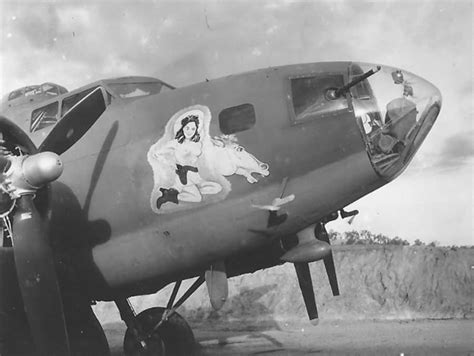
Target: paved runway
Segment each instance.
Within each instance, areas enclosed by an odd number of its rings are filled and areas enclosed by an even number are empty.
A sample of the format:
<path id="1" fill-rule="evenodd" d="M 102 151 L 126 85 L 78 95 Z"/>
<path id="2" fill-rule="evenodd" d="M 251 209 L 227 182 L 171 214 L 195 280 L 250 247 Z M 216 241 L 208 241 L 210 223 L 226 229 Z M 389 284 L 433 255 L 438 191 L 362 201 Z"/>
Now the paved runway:
<path id="1" fill-rule="evenodd" d="M 236 331 L 228 330 L 228 323 L 224 331 L 218 326 L 197 327 L 192 325 L 203 356 L 254 355 L 269 355 L 273 356 L 294 355 L 344 355 L 348 354 L 355 355 L 474 355 L 474 320 L 429 320 L 423 321 L 346 322 L 342 321 L 322 322 L 316 327 L 305 323 L 303 327 L 288 326 L 266 330 L 260 330 L 255 327 L 251 327 L 252 331 Z M 125 329 L 122 324 L 106 324 L 104 328 L 108 337 L 113 356 L 122 356 L 122 340 Z"/>

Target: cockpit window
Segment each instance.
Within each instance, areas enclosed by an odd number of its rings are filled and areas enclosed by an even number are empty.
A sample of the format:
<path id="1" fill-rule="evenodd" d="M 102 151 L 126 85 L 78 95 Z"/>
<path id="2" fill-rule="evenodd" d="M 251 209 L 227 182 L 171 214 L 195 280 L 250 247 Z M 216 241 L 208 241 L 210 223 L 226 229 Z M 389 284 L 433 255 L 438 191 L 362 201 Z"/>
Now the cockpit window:
<path id="1" fill-rule="evenodd" d="M 19 98 L 19 97 L 35 95 L 36 91 L 40 90 L 40 86 L 36 85 L 33 86 L 30 86 L 21 88 L 11 92 L 8 97 L 8 101 L 10 101 Z"/>
<path id="2" fill-rule="evenodd" d="M 59 103 L 56 101 L 40 108 L 34 110 L 31 115 L 30 128 L 30 132 L 34 132 L 42 129 L 49 126 L 56 124 L 58 119 L 58 115 Z"/>
<path id="3" fill-rule="evenodd" d="M 49 83 L 46 83 L 41 85 L 41 91 L 46 94 L 53 96 L 59 95 L 59 89 L 55 86 Z"/>
<path id="4" fill-rule="evenodd" d="M 52 83 L 46 83 L 39 85 L 33 85 L 25 87 L 12 91 L 8 96 L 8 102 L 21 97 L 26 97 L 35 96 L 39 95 L 43 97 L 50 97 L 59 95 L 67 93 L 67 89 L 59 85 Z"/>
<path id="5" fill-rule="evenodd" d="M 16 91 L 12 91 L 8 96 L 8 101 L 14 100 L 15 99 L 21 96 L 22 96 L 22 91 L 20 90 L 14 90 Z"/>
<path id="6" fill-rule="evenodd" d="M 31 87 L 26 87 L 24 91 L 24 95 L 25 97 L 37 94 L 41 92 L 41 90 L 40 86 L 29 86 Z"/>
<path id="7" fill-rule="evenodd" d="M 293 110 L 293 119 L 295 122 L 304 121 L 326 116 L 334 116 L 340 114 L 340 112 L 348 109 L 348 104 L 347 99 L 343 96 L 335 100 L 327 98 L 327 92 L 332 89 L 344 86 L 344 78 L 342 74 L 325 74 L 323 75 L 317 75 L 293 78 L 290 78 L 291 88 L 291 106 Z"/>
<path id="8" fill-rule="evenodd" d="M 113 93 L 120 98 L 125 99 L 140 97 L 157 94 L 164 90 L 171 89 L 164 84 L 160 82 L 142 82 L 140 83 L 116 83 L 108 84 L 108 86 Z"/>
<path id="9" fill-rule="evenodd" d="M 99 86 L 95 86 L 93 87 L 88 89 L 72 95 L 63 99 L 62 101 L 61 114 L 61 118 L 70 109 L 77 103 L 87 95 L 97 88 Z"/>

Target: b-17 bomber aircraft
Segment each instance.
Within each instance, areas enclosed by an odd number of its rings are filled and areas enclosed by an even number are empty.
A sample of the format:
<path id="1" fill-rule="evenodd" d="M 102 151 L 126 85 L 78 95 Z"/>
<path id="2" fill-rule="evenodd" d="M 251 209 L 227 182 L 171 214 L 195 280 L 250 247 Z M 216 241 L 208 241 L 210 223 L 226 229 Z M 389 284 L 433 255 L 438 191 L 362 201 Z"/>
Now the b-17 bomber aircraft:
<path id="1" fill-rule="evenodd" d="M 0 210 L 2 225 L 0 243 L 0 355 L 30 354 L 39 355 L 108 355 L 109 350 L 105 335 L 90 306 L 96 301 L 114 301 L 127 328 L 124 338 L 125 355 L 192 355 L 196 349 L 192 330 L 176 310 L 205 282 L 213 308 L 220 309 L 228 296 L 228 278 L 289 262 L 293 264 L 310 321 L 315 324 L 319 318 L 308 264 L 323 260 L 333 294 L 339 295 L 336 271 L 325 224 L 331 220 L 355 215 L 343 208 L 396 178 L 408 165 L 435 122 L 441 107 L 441 93 L 429 82 L 400 68 L 355 62 L 325 62 L 267 68 L 178 88 L 149 77 L 128 77 L 102 80 L 72 91 L 52 83 L 19 88 L 3 98 L 0 121 Z M 156 293 L 171 283 L 175 283 L 166 306 L 159 306 L 135 314 L 128 297 Z M 179 291 L 183 280 L 196 278 L 187 290 Z"/>

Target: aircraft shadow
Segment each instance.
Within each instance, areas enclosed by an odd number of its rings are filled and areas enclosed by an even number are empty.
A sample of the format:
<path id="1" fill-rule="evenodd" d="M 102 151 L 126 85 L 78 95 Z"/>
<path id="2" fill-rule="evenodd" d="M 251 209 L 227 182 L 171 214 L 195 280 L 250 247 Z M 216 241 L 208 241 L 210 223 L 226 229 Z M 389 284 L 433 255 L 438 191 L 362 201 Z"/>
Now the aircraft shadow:
<path id="1" fill-rule="evenodd" d="M 280 330 L 280 326 L 273 316 L 273 311 L 269 309 L 261 299 L 265 295 L 276 288 L 277 284 L 269 284 L 253 288 L 244 287 L 237 295 L 230 298 L 224 307 L 221 311 L 207 310 L 200 310 L 194 314 L 190 321 L 191 326 L 196 330 L 195 334 L 197 342 L 205 345 L 212 340 L 220 347 L 235 344 L 235 338 L 246 334 L 248 339 L 264 339 L 275 347 L 279 348 L 284 347 L 280 342 L 269 335 L 263 333 L 263 331 L 274 330 Z M 202 349 L 206 347 L 202 345 Z"/>
<path id="2" fill-rule="evenodd" d="M 235 339 L 246 334 L 249 342 L 258 342 L 258 339 L 263 340 L 266 344 L 270 343 L 273 349 L 283 349 L 283 344 L 263 331 L 272 330 L 281 330 L 279 324 L 273 317 L 273 311 L 266 307 L 264 302 L 260 301 L 263 296 L 276 288 L 276 284 L 270 284 L 252 288 L 245 287 L 236 295 L 229 299 L 221 311 L 214 311 L 208 305 L 192 310 L 181 307 L 178 312 L 187 319 L 195 334 L 196 340 L 203 355 L 207 354 L 208 342 L 215 343 L 217 347 L 235 346 Z M 123 356 L 122 342 L 126 327 L 122 322 L 105 324 L 104 328 L 110 345 L 112 356 Z"/>

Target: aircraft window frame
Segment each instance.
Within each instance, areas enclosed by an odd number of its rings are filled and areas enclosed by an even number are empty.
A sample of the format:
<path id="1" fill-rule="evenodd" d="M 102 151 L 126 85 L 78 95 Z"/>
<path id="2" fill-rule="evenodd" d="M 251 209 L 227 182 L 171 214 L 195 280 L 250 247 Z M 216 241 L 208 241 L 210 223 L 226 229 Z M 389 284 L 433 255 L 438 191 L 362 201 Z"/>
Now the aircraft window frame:
<path id="1" fill-rule="evenodd" d="M 8 96 L 8 101 L 11 101 L 23 96 L 23 90 L 19 89 L 21 90 L 16 90 L 11 92 Z"/>
<path id="2" fill-rule="evenodd" d="M 156 95 L 168 90 L 172 90 L 173 89 L 163 82 L 157 81 L 137 81 L 135 82 L 122 82 L 108 83 L 106 84 L 108 89 L 112 93 L 113 97 L 118 99 L 125 100 L 132 100 L 138 98 L 142 98 L 153 95 Z M 130 91 L 131 88 L 134 91 Z"/>
<path id="3" fill-rule="evenodd" d="M 58 122 L 59 106 L 59 101 L 55 101 L 35 109 L 31 112 L 30 123 L 30 132 L 32 133 L 53 125 L 54 125 Z M 52 108 L 51 112 L 49 110 Z"/>
<path id="4" fill-rule="evenodd" d="M 26 87 L 23 93 L 23 96 L 26 97 L 35 95 L 41 93 L 41 87 L 40 85 L 36 85 L 34 86 Z"/>
<path id="5" fill-rule="evenodd" d="M 67 89 L 59 85 L 50 82 L 46 82 L 39 85 L 32 85 L 25 87 L 20 88 L 10 92 L 7 97 L 7 101 L 13 101 L 17 99 L 22 98 L 44 94 L 48 94 L 52 99 L 52 97 L 68 93 Z"/>
<path id="6" fill-rule="evenodd" d="M 226 108 L 220 111 L 218 117 L 220 131 L 224 134 L 227 135 L 235 134 L 239 132 L 246 131 L 254 127 L 256 123 L 256 115 L 254 105 L 249 103 L 242 104 Z"/>
<path id="7" fill-rule="evenodd" d="M 60 95 L 68 93 L 68 90 L 64 87 L 58 85 L 57 87 L 58 87 Z"/>
<path id="8" fill-rule="evenodd" d="M 61 93 L 59 93 L 59 88 L 55 85 L 51 83 L 44 83 L 42 84 L 41 85 L 41 93 L 47 94 L 53 96 L 57 96 Z"/>
<path id="9" fill-rule="evenodd" d="M 86 96 L 97 88 L 101 85 L 97 85 L 79 92 L 73 93 L 72 94 L 68 96 L 63 98 L 61 104 L 61 117 L 62 117 L 75 105 Z M 69 106 L 67 108 L 65 103 L 67 103 Z M 71 102 L 71 105 L 68 104 Z"/>
<path id="10" fill-rule="evenodd" d="M 297 113 L 294 97 L 295 96 L 293 83 L 298 80 L 313 79 L 315 83 L 322 82 L 320 81 L 332 77 L 339 77 L 339 81 L 320 90 L 320 95 L 328 89 L 334 88 L 345 85 L 348 77 L 346 72 L 338 71 L 336 72 L 306 73 L 304 74 L 288 76 L 286 83 L 287 83 L 287 95 L 288 107 L 290 115 L 290 120 L 293 125 L 304 123 L 318 119 L 332 117 L 338 117 L 343 112 L 351 112 L 353 111 L 351 99 L 349 94 L 346 95 L 334 100 L 327 100 L 327 110 L 315 111 L 305 117 L 299 117 L 303 111 Z M 338 108 L 335 104 L 340 104 L 345 103 Z M 318 90 L 320 86 L 313 88 Z M 338 110 L 334 110 L 335 107 Z"/>

